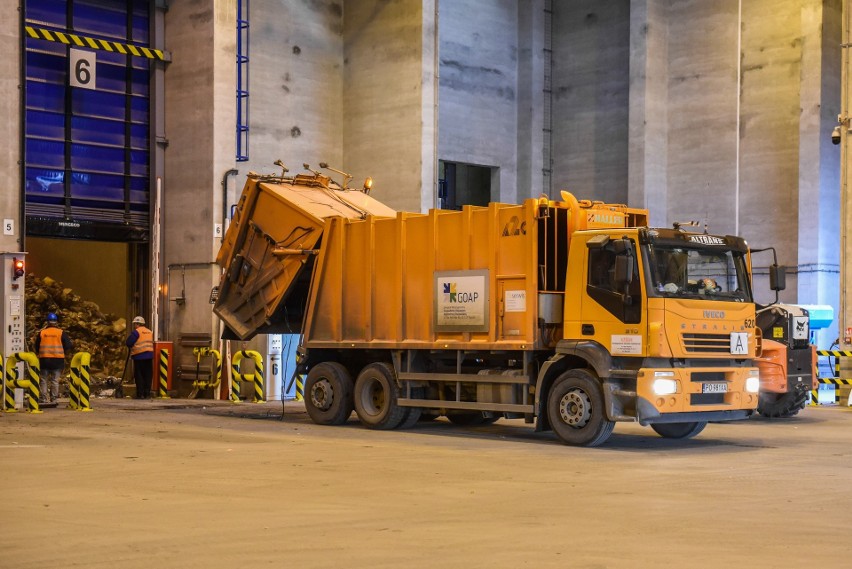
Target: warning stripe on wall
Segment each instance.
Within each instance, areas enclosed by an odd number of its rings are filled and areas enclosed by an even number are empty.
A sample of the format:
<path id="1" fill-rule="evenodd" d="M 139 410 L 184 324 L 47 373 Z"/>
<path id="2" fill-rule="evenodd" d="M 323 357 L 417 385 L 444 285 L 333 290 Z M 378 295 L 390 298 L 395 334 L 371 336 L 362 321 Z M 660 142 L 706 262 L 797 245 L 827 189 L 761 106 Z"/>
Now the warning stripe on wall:
<path id="1" fill-rule="evenodd" d="M 30 38 L 62 43 L 67 45 L 118 53 L 168 62 L 171 62 L 171 52 L 159 50 L 84 36 L 28 26 L 24 26 L 27 34 Z"/>

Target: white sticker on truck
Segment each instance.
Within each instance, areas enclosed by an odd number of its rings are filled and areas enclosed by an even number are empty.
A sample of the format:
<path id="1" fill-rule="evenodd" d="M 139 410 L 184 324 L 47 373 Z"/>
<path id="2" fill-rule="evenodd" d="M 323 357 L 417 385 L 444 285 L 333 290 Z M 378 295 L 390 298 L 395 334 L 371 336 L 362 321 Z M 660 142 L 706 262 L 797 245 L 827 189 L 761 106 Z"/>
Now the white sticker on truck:
<path id="1" fill-rule="evenodd" d="M 748 355 L 748 333 L 742 332 L 732 332 L 730 339 L 730 353 L 736 355 Z"/>
<path id="2" fill-rule="evenodd" d="M 526 290 L 507 290 L 505 293 L 505 312 L 526 312 Z"/>
<path id="3" fill-rule="evenodd" d="M 642 355 L 642 336 L 638 335 L 611 335 L 611 347 L 610 352 L 614 355 Z"/>
<path id="4" fill-rule="evenodd" d="M 792 335 L 793 339 L 801 340 L 809 338 L 809 321 L 809 317 L 805 316 L 794 316 L 793 320 L 794 324 Z"/>

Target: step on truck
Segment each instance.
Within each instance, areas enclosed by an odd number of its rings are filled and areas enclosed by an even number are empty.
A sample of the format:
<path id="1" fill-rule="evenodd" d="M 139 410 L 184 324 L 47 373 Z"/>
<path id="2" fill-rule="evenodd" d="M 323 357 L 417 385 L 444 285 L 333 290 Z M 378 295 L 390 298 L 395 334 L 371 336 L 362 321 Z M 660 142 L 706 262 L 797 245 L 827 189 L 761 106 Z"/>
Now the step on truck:
<path id="1" fill-rule="evenodd" d="M 216 261 L 224 269 L 213 311 L 223 320 L 230 338 L 248 339 L 259 333 L 301 333 L 297 356 L 298 373 L 305 374 L 304 395 L 308 414 L 316 424 L 335 425 L 347 422 L 353 410 L 362 424 L 373 429 L 408 428 L 418 421 L 443 416 L 456 424 L 483 424 L 503 418 L 523 418 L 538 431 L 552 431 L 567 445 L 597 446 L 608 439 L 617 421 L 637 422 L 670 439 L 696 436 L 710 422 L 744 419 L 752 415 L 758 403 L 759 375 L 754 359 L 761 348 L 743 238 L 647 227 L 647 210 L 578 199 L 564 191 L 558 201 L 544 197 L 517 204 L 490 203 L 487 207 L 465 206 L 461 211 L 433 210 L 426 214 L 394 211 L 371 196 L 367 182 L 363 190 L 352 190 L 305 165 L 308 173 L 293 176 L 249 175 Z"/>

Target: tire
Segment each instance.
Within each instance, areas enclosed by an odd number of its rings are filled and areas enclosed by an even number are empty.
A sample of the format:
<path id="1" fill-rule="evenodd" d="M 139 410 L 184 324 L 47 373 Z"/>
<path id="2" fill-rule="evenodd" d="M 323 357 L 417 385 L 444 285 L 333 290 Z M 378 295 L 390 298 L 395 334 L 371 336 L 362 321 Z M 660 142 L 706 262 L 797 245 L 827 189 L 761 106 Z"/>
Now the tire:
<path id="1" fill-rule="evenodd" d="M 547 395 L 547 416 L 551 427 L 564 444 L 591 447 L 600 445 L 607 440 L 612 433 L 615 423 L 607 419 L 603 393 L 599 380 L 587 370 L 576 369 L 565 372 L 556 379 Z"/>
<path id="2" fill-rule="evenodd" d="M 787 418 L 795 416 L 798 412 L 806 407 L 809 395 L 807 389 L 797 389 L 793 391 L 781 394 L 775 393 L 760 393 L 757 410 L 760 415 L 769 418 Z"/>
<path id="3" fill-rule="evenodd" d="M 354 393 L 354 408 L 360 420 L 366 427 L 381 430 L 387 430 L 396 428 L 406 419 L 408 408 L 400 407 L 397 403 L 399 392 L 392 366 L 383 361 L 367 365 L 361 372 L 355 382 Z"/>
<path id="4" fill-rule="evenodd" d="M 307 376 L 304 389 L 306 410 L 313 422 L 322 425 L 339 425 L 345 423 L 353 411 L 353 382 L 351 376 L 346 368 L 337 362 L 324 362 L 312 367 Z"/>
<path id="5" fill-rule="evenodd" d="M 421 420 L 423 409 L 419 407 L 406 407 L 404 409 L 406 414 L 402 421 L 398 427 L 400 429 L 408 429 L 414 426 Z M 413 399 L 419 399 L 424 397 L 424 388 L 413 388 L 411 395 Z"/>
<path id="6" fill-rule="evenodd" d="M 705 420 L 700 422 L 667 423 L 651 424 L 652 429 L 664 438 L 677 439 L 686 439 L 694 437 L 702 431 L 708 423 Z"/>

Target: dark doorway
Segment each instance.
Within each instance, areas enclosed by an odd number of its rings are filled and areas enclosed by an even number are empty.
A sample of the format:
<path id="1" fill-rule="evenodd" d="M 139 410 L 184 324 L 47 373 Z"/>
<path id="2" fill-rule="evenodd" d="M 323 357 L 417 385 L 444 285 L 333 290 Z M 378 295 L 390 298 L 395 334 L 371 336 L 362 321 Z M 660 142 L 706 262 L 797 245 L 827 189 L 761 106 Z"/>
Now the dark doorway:
<path id="1" fill-rule="evenodd" d="M 491 180 L 495 168 L 443 161 L 439 161 L 439 209 L 445 209 L 460 210 L 463 205 L 470 205 L 487 206 L 491 200 Z"/>

